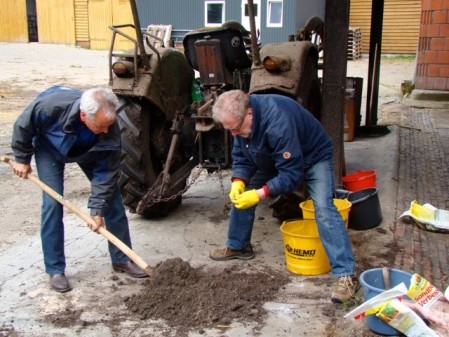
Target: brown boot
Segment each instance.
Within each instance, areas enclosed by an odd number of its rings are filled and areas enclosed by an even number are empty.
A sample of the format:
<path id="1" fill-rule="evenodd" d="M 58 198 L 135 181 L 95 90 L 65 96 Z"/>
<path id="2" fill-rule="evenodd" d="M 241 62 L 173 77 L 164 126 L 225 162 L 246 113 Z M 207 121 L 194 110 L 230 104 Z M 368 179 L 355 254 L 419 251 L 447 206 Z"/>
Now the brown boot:
<path id="1" fill-rule="evenodd" d="M 353 276 L 345 276 L 338 278 L 332 292 L 332 296 L 331 300 L 335 303 L 342 303 L 348 300 L 354 296 L 355 292 L 359 289 L 360 285 L 357 277 Z"/>
<path id="2" fill-rule="evenodd" d="M 254 258 L 255 255 L 253 251 L 252 246 L 250 243 L 249 245 L 244 248 L 241 250 L 234 250 L 225 246 L 215 249 L 210 252 L 210 258 L 217 261 L 224 261 L 232 259 L 237 259 L 248 260 Z"/>

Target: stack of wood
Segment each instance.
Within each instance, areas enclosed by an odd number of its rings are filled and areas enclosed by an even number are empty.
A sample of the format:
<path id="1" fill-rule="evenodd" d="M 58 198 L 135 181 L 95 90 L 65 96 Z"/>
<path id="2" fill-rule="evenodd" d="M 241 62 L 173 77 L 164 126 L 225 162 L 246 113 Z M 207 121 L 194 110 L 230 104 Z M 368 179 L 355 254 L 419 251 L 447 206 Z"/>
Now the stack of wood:
<path id="1" fill-rule="evenodd" d="M 362 35 L 361 28 L 355 27 L 349 27 L 348 34 L 348 42 L 347 59 L 350 60 L 355 60 L 362 57 Z"/>

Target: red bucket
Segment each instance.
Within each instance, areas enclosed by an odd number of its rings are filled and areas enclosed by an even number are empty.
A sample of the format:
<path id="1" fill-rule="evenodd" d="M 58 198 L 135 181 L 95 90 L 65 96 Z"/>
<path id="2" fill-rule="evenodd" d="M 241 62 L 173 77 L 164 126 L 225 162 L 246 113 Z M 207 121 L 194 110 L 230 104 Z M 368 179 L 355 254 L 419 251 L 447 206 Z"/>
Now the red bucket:
<path id="1" fill-rule="evenodd" d="M 342 177 L 342 181 L 347 190 L 353 192 L 363 189 L 368 188 L 376 187 L 376 172 L 372 170 L 368 170 L 364 171 L 358 169 L 357 172 Z"/>

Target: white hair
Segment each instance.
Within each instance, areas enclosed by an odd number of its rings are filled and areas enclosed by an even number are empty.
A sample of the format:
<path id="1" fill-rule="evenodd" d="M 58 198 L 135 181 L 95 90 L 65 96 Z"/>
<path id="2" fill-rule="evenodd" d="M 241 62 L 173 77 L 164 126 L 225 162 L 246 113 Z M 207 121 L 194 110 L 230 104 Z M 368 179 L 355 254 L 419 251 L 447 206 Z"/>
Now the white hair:
<path id="1" fill-rule="evenodd" d="M 118 105 L 118 99 L 117 97 L 110 88 L 101 87 L 97 87 L 88 90 L 83 93 L 81 97 L 80 106 L 80 110 L 84 110 L 86 114 L 89 119 L 93 119 L 96 114 L 99 110 L 104 109 L 105 111 L 105 115 L 108 120 L 112 120 L 116 118 L 116 109 Z"/>
<path id="2" fill-rule="evenodd" d="M 246 111 L 250 106 L 249 99 L 247 95 L 241 90 L 231 90 L 221 94 L 215 102 L 212 109 L 214 121 L 222 122 L 226 115 L 231 115 L 240 120 L 241 120 L 245 117 Z"/>

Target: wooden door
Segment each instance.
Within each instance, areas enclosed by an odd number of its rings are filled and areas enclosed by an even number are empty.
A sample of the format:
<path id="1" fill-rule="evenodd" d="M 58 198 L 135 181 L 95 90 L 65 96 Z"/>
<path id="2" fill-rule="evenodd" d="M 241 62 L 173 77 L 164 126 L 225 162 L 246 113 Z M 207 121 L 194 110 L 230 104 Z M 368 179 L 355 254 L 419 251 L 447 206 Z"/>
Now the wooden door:
<path id="1" fill-rule="evenodd" d="M 39 42 L 44 43 L 75 45 L 75 21 L 73 1 L 63 0 L 36 0 L 36 5 L 37 19 Z"/>
<path id="2" fill-rule="evenodd" d="M 9 0 L 7 1 L 2 1 L 0 9 L 0 41 L 4 42 L 8 42 L 25 43 L 29 41 L 28 34 L 28 25 L 26 5 L 26 1 L 22 0 Z"/>

